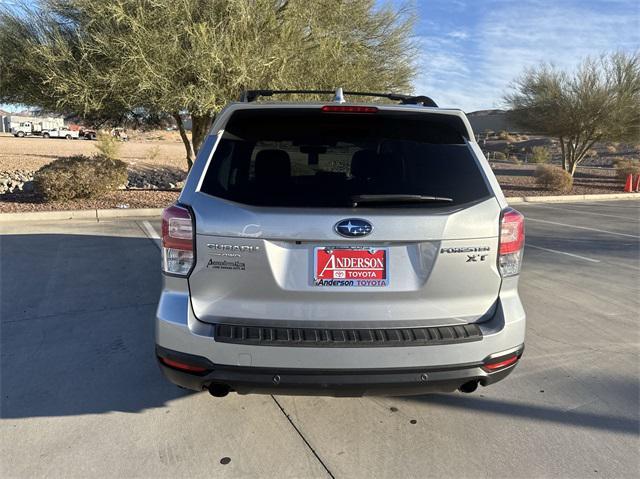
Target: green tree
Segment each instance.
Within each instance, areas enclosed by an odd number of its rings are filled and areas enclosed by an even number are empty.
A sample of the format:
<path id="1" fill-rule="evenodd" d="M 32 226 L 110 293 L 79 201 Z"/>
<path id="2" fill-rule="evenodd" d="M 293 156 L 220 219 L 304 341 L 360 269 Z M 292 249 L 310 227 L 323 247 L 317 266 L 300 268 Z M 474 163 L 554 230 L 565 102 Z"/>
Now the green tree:
<path id="1" fill-rule="evenodd" d="M 37 9 L 24 7 L 18 12 L 6 8 L 0 12 L 0 69 L 9 75 L 0 75 L 0 102 L 18 102 L 90 117 L 115 118 L 141 109 L 155 115 L 165 113 L 175 117 L 184 143 L 189 167 L 217 113 L 228 102 L 237 98 L 241 90 L 255 88 L 304 88 L 331 89 L 339 86 L 358 90 L 409 91 L 414 71 L 414 47 L 411 36 L 413 19 L 411 10 L 389 6 L 377 7 L 374 0 L 209 0 L 41 0 Z M 189 139 L 182 123 L 184 113 L 192 117 L 192 135 Z"/>
<path id="2" fill-rule="evenodd" d="M 515 83 L 515 91 L 504 97 L 511 109 L 509 115 L 516 123 L 532 132 L 558 138 L 562 154 L 562 168 L 573 176 L 577 167 L 594 143 L 601 141 L 638 141 L 640 130 L 640 54 L 614 53 L 596 60 L 588 59 L 581 64 L 575 73 L 571 74 L 548 65 L 528 70 Z"/>

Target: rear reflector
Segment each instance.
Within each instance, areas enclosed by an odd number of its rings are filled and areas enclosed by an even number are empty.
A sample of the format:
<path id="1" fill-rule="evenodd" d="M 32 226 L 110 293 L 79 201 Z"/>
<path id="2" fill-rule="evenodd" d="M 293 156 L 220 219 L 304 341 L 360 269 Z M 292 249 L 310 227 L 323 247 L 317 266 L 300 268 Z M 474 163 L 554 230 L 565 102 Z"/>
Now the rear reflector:
<path id="1" fill-rule="evenodd" d="M 191 365 L 177 361 L 162 357 L 158 359 L 164 364 L 170 367 L 181 370 L 191 372 L 198 373 L 207 371 L 205 367 Z"/>
<path id="2" fill-rule="evenodd" d="M 522 251 L 524 244 L 525 237 L 524 228 L 524 216 L 513 208 L 506 208 L 503 212 L 501 219 L 500 230 L 500 241 L 499 248 L 498 263 L 501 275 L 505 277 L 517 275 L 520 271 L 522 256 Z"/>
<path id="3" fill-rule="evenodd" d="M 483 366 L 485 370 L 494 371 L 505 368 L 514 364 L 519 360 L 519 355 L 515 354 L 507 357 L 498 358 L 489 361 L 496 361 L 494 362 L 486 362 Z"/>
<path id="4" fill-rule="evenodd" d="M 378 111 L 377 107 L 362 106 L 342 105 L 325 105 L 320 109 L 324 112 L 347 113 L 377 113 Z"/>
<path id="5" fill-rule="evenodd" d="M 187 275 L 190 271 L 193 265 L 193 232 L 192 219 L 189 210 L 181 206 L 173 205 L 163 211 L 162 222 L 162 240 L 163 270 L 167 273 L 179 275 Z"/>

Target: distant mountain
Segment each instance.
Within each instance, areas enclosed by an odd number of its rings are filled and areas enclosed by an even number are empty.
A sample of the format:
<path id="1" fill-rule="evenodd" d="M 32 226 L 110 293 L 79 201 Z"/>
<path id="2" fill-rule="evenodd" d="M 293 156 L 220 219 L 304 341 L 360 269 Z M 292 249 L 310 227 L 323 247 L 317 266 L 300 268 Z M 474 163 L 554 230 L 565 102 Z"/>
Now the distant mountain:
<path id="1" fill-rule="evenodd" d="M 504 130 L 511 132 L 524 133 L 521 128 L 519 128 L 512 122 L 507 119 L 507 110 L 494 109 L 492 110 L 481 110 L 467 113 L 467 116 L 475 133 L 483 133 L 489 130 L 496 132 L 499 132 Z"/>
<path id="2" fill-rule="evenodd" d="M 471 117 L 472 116 L 476 117 L 489 116 L 502 115 L 506 114 L 507 110 L 497 109 L 488 109 L 486 110 L 479 110 L 468 113 L 467 112 L 467 116 Z"/>

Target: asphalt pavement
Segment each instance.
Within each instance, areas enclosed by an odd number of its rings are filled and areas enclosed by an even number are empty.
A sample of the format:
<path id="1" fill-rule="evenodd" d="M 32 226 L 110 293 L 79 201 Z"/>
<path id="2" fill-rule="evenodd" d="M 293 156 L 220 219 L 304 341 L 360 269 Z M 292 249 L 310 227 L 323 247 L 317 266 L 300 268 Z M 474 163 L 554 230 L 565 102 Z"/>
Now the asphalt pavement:
<path id="1" fill-rule="evenodd" d="M 593 203 L 516 205 L 527 217 L 527 241 L 520 290 L 528 316 L 526 353 L 511 377 L 468 396 L 460 393 L 401 398 L 342 398 L 230 395 L 222 400 L 176 388 L 162 377 L 154 360 L 153 317 L 161 285 L 157 242 L 158 219 L 0 223 L 0 395 L 0 477 L 248 477 L 421 478 L 638 477 L 640 473 L 640 202 L 631 201 Z"/>

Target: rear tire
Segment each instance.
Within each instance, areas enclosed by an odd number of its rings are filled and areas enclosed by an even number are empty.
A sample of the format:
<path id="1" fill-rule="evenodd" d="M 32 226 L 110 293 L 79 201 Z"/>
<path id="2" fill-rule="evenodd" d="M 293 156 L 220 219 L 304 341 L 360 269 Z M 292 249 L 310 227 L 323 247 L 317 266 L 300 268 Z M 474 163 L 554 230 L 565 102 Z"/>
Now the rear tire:
<path id="1" fill-rule="evenodd" d="M 50 138 L 50 135 L 47 133 L 43 133 L 42 137 L 44 138 L 48 138 L 46 139 Z"/>
<path id="2" fill-rule="evenodd" d="M 71 140 L 72 138 L 72 136 L 68 134 L 66 136 L 65 134 L 65 139 L 67 140 Z"/>
<path id="3" fill-rule="evenodd" d="M 16 136 L 20 138 L 23 138 L 25 135 L 25 133 L 21 131 L 17 133 Z"/>

